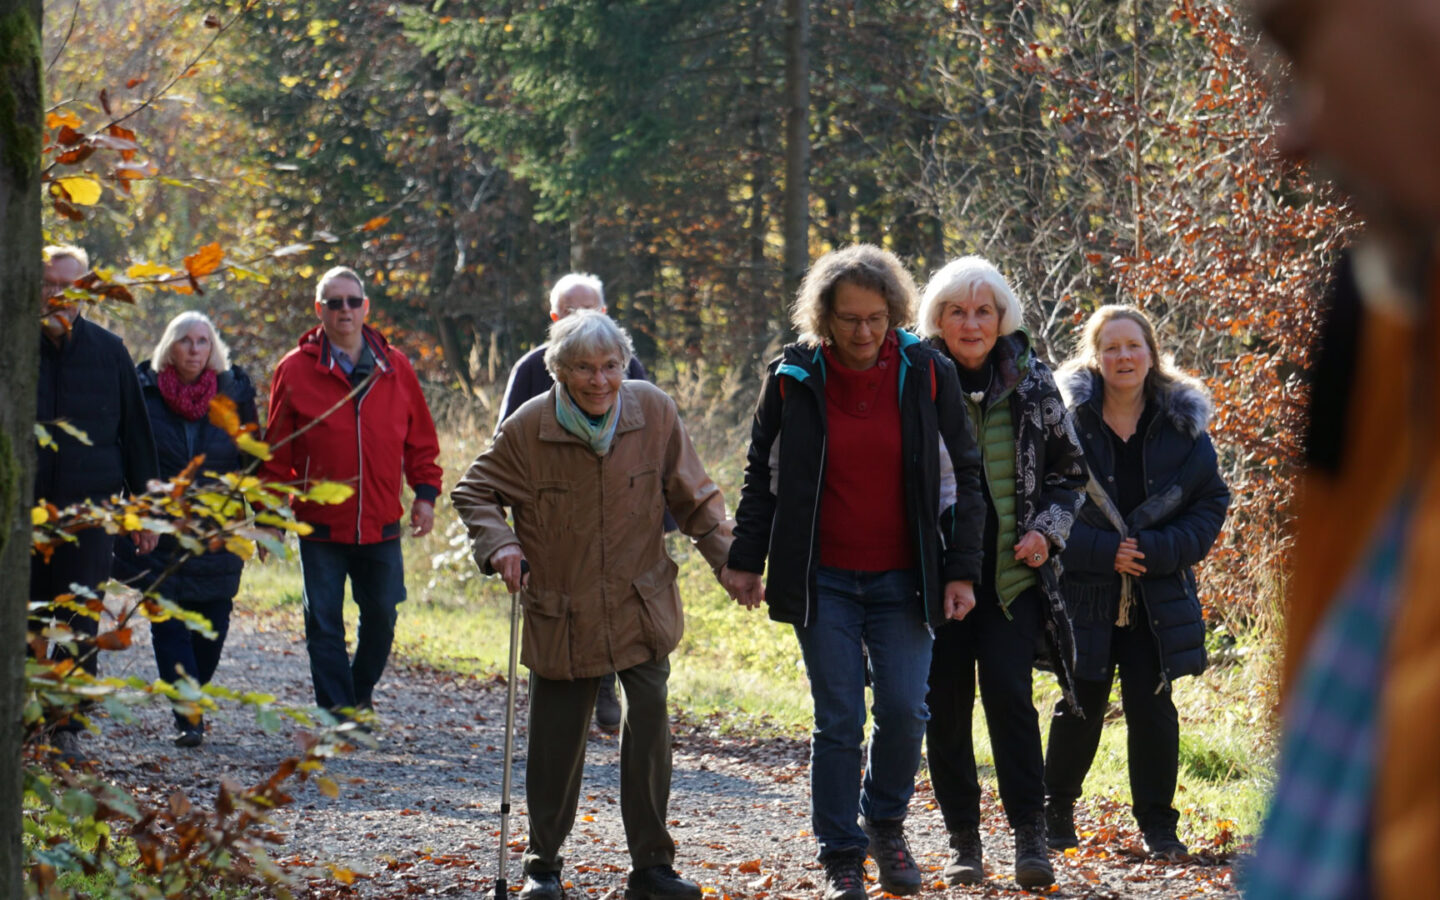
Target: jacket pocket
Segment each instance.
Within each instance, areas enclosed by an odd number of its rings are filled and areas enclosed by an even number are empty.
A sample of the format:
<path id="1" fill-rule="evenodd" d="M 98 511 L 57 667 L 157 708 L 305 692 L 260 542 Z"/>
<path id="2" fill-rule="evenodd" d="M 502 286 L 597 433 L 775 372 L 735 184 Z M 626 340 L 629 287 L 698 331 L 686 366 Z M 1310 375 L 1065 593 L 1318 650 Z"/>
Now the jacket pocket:
<path id="1" fill-rule="evenodd" d="M 571 490 L 568 481 L 540 480 L 534 483 L 534 500 L 535 515 L 539 529 L 548 532 L 561 532 L 568 533 L 573 531 L 573 515 Z"/>
<path id="2" fill-rule="evenodd" d="M 570 647 L 570 594 L 551 590 L 535 590 L 527 588 L 521 596 L 525 615 L 522 648 L 522 662 L 534 672 L 546 678 L 566 680 L 572 678 L 572 665 Z"/>
<path id="3" fill-rule="evenodd" d="M 629 516 L 633 518 L 657 518 L 661 515 L 664 504 L 663 487 L 661 483 L 659 465 L 650 464 L 635 468 L 627 472 L 629 494 L 627 504 Z"/>
<path id="4" fill-rule="evenodd" d="M 678 590 L 674 583 L 680 567 L 667 556 L 662 556 L 659 562 L 631 582 L 642 603 L 642 623 L 648 632 L 649 642 L 658 656 L 668 653 L 678 644 L 683 632 L 683 616 Z"/>

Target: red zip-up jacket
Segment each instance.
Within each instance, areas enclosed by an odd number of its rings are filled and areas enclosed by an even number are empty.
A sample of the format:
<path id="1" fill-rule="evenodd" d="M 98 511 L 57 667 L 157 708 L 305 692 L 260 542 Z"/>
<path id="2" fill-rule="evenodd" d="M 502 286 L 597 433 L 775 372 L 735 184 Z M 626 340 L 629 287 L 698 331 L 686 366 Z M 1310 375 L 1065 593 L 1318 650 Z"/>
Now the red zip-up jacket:
<path id="1" fill-rule="evenodd" d="M 341 504 L 324 504 L 292 500 L 296 518 L 314 528 L 308 539 L 345 543 L 368 544 L 399 537 L 404 510 L 401 497 L 402 479 L 409 483 L 417 498 L 434 503 L 441 486 L 442 470 L 436 462 L 439 447 L 435 428 L 415 372 L 403 353 L 391 347 L 383 336 L 367 325 L 362 333 L 374 356 L 378 375 L 364 394 L 339 403 L 353 389 L 348 376 L 335 359 L 320 325 L 302 335 L 298 346 L 281 360 L 272 379 L 266 437 L 274 456 L 260 468 L 260 476 L 268 481 L 294 484 L 303 491 L 321 480 L 351 485 L 356 492 Z M 292 439 L 290 435 L 316 423 Z"/>

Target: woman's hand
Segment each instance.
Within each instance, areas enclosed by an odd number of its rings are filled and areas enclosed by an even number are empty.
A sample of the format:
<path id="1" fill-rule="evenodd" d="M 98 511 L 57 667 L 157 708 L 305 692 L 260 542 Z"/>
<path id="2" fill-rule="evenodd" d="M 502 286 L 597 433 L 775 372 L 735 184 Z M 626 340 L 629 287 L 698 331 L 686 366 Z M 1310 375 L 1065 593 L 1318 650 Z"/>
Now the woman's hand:
<path id="1" fill-rule="evenodd" d="M 1115 558 L 1114 567 L 1117 572 L 1138 577 L 1143 576 L 1146 572 L 1146 567 L 1137 561 L 1144 558 L 1145 554 L 1139 550 L 1137 539 L 1133 538 L 1125 538 L 1120 544 Z"/>
<path id="2" fill-rule="evenodd" d="M 508 544 L 496 550 L 489 559 L 489 564 L 504 581 L 509 592 L 516 593 L 529 582 L 529 573 L 521 568 L 526 559 L 519 544 Z"/>
<path id="3" fill-rule="evenodd" d="M 1050 548 L 1048 539 L 1041 533 L 1035 530 L 1029 530 L 1014 547 L 1015 552 L 1014 559 L 1034 568 L 1041 566 L 1048 560 Z"/>
<path id="4" fill-rule="evenodd" d="M 946 583 L 944 593 L 944 613 L 946 618 L 952 620 L 961 620 L 975 607 L 976 603 L 974 592 L 973 583 L 968 581 L 952 581 Z"/>
<path id="5" fill-rule="evenodd" d="M 720 582 L 730 596 L 747 609 L 757 609 L 764 600 L 764 590 L 761 574 L 735 570 L 725 564 L 719 574 Z"/>

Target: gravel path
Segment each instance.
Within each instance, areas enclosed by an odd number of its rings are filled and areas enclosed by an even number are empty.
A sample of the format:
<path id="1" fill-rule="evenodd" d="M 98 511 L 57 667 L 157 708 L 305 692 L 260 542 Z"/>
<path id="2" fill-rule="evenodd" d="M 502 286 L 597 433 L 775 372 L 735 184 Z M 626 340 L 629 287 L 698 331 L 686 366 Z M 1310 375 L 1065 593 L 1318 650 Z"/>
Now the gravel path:
<path id="1" fill-rule="evenodd" d="M 338 798 L 325 797 L 312 783 L 297 786 L 294 803 L 275 816 L 288 843 L 275 854 L 289 865 L 348 869 L 357 876 L 349 886 L 331 878 L 311 878 L 306 897 L 394 898 L 424 896 L 479 898 L 492 887 L 497 867 L 505 691 L 502 679 L 458 678 L 394 661 L 374 700 L 382 721 L 377 749 L 359 749 L 328 764 L 327 774 L 341 784 Z M 782 739 L 750 740 L 721 735 L 718 719 L 677 721 L 670 817 L 679 852 L 676 869 L 705 886 L 707 900 L 783 900 L 818 897 L 819 872 L 808 822 L 807 743 Z M 272 773 L 280 759 L 295 753 L 293 729 L 266 734 L 246 711 L 228 706 L 210 717 L 205 747 L 191 752 L 172 747 L 169 710 L 143 708 L 134 723 L 104 722 L 102 734 L 84 738 L 102 774 L 155 801 L 181 788 L 198 804 L 214 798 L 221 777 L 252 785 Z M 1236 896 L 1229 864 L 1207 855 L 1188 865 L 1158 865 L 1139 859 L 1127 809 L 1091 806 L 1081 829 L 1094 832 L 1077 853 L 1055 857 L 1058 885 L 1048 896 L 1075 898 Z M 619 812 L 618 741 L 593 731 L 576 827 L 565 848 L 568 895 L 608 900 L 622 897 L 628 862 Z M 274 694 L 284 703 L 302 706 L 313 701 L 298 611 L 258 617 L 237 610 L 216 682 L 234 689 Z M 984 843 L 990 878 L 982 887 L 948 889 L 953 896 L 1021 894 L 1011 878 L 1012 842 L 994 796 L 986 794 Z M 922 783 L 911 806 L 910 842 L 920 864 L 934 872 L 933 893 L 940 891 L 946 835 L 927 783 Z M 509 871 L 513 891 L 520 881 L 518 861 L 524 838 L 525 689 L 521 686 Z M 131 652 L 106 655 L 106 674 L 154 677 L 147 627 L 140 626 Z"/>

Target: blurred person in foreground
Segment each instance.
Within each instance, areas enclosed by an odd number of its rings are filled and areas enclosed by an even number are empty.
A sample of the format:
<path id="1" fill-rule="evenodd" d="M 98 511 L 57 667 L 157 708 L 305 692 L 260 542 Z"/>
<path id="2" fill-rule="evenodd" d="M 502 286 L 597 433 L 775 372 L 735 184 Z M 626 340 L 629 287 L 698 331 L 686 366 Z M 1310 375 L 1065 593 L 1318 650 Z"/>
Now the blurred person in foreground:
<path id="1" fill-rule="evenodd" d="M 507 419 L 525 402 L 550 390 L 555 382 L 544 362 L 548 343 L 542 343 L 527 353 L 516 362 L 511 371 L 500 410 L 499 421 Z M 603 283 L 597 276 L 570 272 L 556 281 L 549 294 L 550 317 L 552 322 L 561 320 L 575 311 L 587 309 L 606 313 Z M 612 734 L 618 732 L 620 721 L 620 706 L 616 691 L 616 679 L 613 675 L 601 677 L 595 705 L 595 722 L 603 730 Z M 632 355 L 624 376 L 627 380 L 643 380 L 647 378 L 644 366 Z M 676 525 L 666 513 L 666 531 L 674 531 Z"/>
<path id="2" fill-rule="evenodd" d="M 239 471 L 250 463 L 229 433 L 208 421 L 211 402 L 217 396 L 229 397 L 242 424 L 257 422 L 256 390 L 245 370 L 230 363 L 229 349 L 205 314 L 191 310 L 175 316 L 165 328 L 150 357 L 136 369 L 157 446 L 161 479 L 172 479 L 187 468 L 196 457 L 204 456 L 195 477 L 203 484 L 205 471 L 223 474 Z M 173 618 L 151 624 L 154 656 L 160 677 L 171 684 L 184 675 L 203 685 L 209 683 L 219 663 L 245 561 L 223 548 L 189 556 L 156 589 L 185 610 L 205 616 L 215 633 L 211 638 Z M 123 537 L 115 541 L 114 577 L 144 592 L 186 552 L 173 535 L 162 535 L 154 552 L 142 555 Z M 190 748 L 201 746 L 205 732 L 204 719 L 175 712 L 175 746 Z"/>
<path id="3" fill-rule="evenodd" d="M 323 480 L 349 485 L 355 492 L 341 504 L 291 500 L 295 518 L 312 529 L 299 540 L 306 642 L 317 706 L 330 711 L 373 710 L 373 692 L 384 671 L 392 645 L 398 605 L 406 599 L 401 542 L 404 482 L 415 494 L 408 516 L 411 536 L 422 537 L 431 531 L 442 477 L 436 429 L 416 375 L 405 355 L 365 322 L 371 307 L 359 274 L 349 268 L 336 266 L 323 274 L 315 287 L 314 308 L 319 324 L 301 336 L 297 345 L 278 364 L 271 383 L 266 435 L 273 456 L 258 471 L 267 481 L 294 484 L 302 491 Z M 347 577 L 360 614 L 353 661 L 347 651 L 343 608 Z"/>
<path id="4" fill-rule="evenodd" d="M 973 613 L 937 630 L 929 676 L 927 754 L 933 787 L 948 832 L 949 854 L 943 873 L 949 884 L 974 884 L 985 880 L 981 838 L 981 791 L 972 742 L 972 723 L 977 677 L 1004 811 L 1014 836 L 1014 879 L 1023 888 L 1039 888 L 1054 883 L 1045 828 L 1042 743 L 1031 685 L 1036 646 L 1044 646 L 1068 694 L 1075 650 L 1059 580 L 1060 559 L 1082 501 L 1085 470 L 1060 392 L 1048 367 L 1036 357 L 1024 328 L 1021 302 L 994 264 L 968 255 L 943 266 L 927 283 L 920 307 L 919 332 L 955 364 L 967 413 L 981 454 L 985 500 L 984 558 Z"/>
<path id="5" fill-rule="evenodd" d="M 1132 808 L 1148 855 L 1173 862 L 1189 855 L 1177 832 L 1179 814 L 1174 805 L 1180 758 L 1180 725 L 1171 690 L 1176 679 L 1204 672 L 1206 630 L 1193 569 L 1207 555 L 1221 531 L 1230 498 L 1208 429 L 1213 405 L 1203 383 L 1181 372 L 1160 350 L 1152 320 L 1138 307 L 1105 305 L 1090 315 L 1073 356 L 1057 374 L 1088 469 L 1085 499 L 1063 554 L 1063 589 L 1076 637 L 1075 689 L 1082 715 L 1057 702 L 1051 721 L 1045 767 L 1046 817 L 1052 849 L 1078 847 L 1072 812 L 1099 745 L 1114 677 L 1118 669 L 1125 723 Z"/>
<path id="6" fill-rule="evenodd" d="M 696 454 L 672 399 L 650 382 L 623 379 L 633 353 L 629 336 L 604 314 L 586 309 L 554 322 L 544 360 L 556 384 L 500 423 L 492 445 L 478 456 L 451 494 L 453 505 L 469 529 L 475 560 L 485 573 L 501 575 L 509 591 L 522 593 L 524 621 L 521 661 L 531 670 L 526 790 L 529 830 L 520 900 L 558 900 L 563 897 L 561 848 L 575 821 L 591 714 L 601 679 L 617 673 L 624 691 L 620 735 L 621 812 L 632 866 L 625 893 L 628 900 L 700 900 L 701 888 L 674 870 L 676 847 L 666 825 L 671 776 L 671 736 L 667 709 L 669 658 L 683 634 L 683 613 L 676 581 L 678 566 L 666 553 L 662 517 L 667 508 L 716 572 L 725 564 L 732 537 L 722 497 Z"/>
<path id="7" fill-rule="evenodd" d="M 824 254 L 809 268 L 792 308 L 792 321 L 800 338 L 768 366 L 754 418 L 733 545 L 724 578 L 726 589 L 747 609 L 768 602 L 770 618 L 794 627 L 815 705 L 810 766 L 812 826 L 823 871 L 824 900 L 866 900 L 866 852 L 875 859 L 881 889 L 897 896 L 918 893 L 925 880 L 908 847 L 904 828 L 929 717 L 926 695 L 935 630 L 972 612 L 982 562 L 981 534 L 985 519 L 979 454 L 969 428 L 953 363 L 903 327 L 915 320 L 916 292 L 912 278 L 893 253 L 864 243 Z M 873 723 L 868 748 L 865 742 L 867 673 L 873 690 Z M 953 472 L 954 486 L 942 501 L 942 468 Z"/>
<path id="8" fill-rule="evenodd" d="M 1253 860 L 1244 869 L 1245 894 L 1252 900 L 1410 897 L 1426 891 L 1440 851 L 1440 553 L 1440 463 L 1433 431 L 1440 416 L 1440 377 L 1433 362 L 1440 342 L 1440 275 L 1436 252 L 1440 226 L 1440 4 L 1429 0 L 1250 0 L 1262 28 L 1289 64 L 1291 102 L 1280 140 L 1289 154 L 1308 158 L 1336 178 L 1368 222 L 1367 232 L 1334 271 L 1331 303 L 1312 380 L 1306 466 L 1297 491 L 1288 590 L 1282 743 L 1275 797 Z"/>
<path id="9" fill-rule="evenodd" d="M 78 503 L 101 503 L 121 494 L 141 495 L 158 473 L 155 443 L 132 359 L 121 338 L 84 317 L 79 304 L 64 293 L 89 270 L 88 254 L 78 246 L 56 245 L 44 248 L 36 420 L 49 431 L 52 443 L 37 448 L 33 498 L 62 508 Z M 31 556 L 29 595 L 32 603 L 50 604 L 57 596 L 75 593 L 75 585 L 103 601 L 104 594 L 96 589 L 111 576 L 114 539 L 103 528 L 91 527 L 74 533 L 75 541 L 60 543 L 49 557 L 36 553 Z M 30 632 L 40 635 L 50 620 L 68 626 L 84 671 L 98 676 L 98 661 L 93 640 L 99 629 L 98 606 L 84 613 L 53 606 L 30 616 Z M 82 726 L 73 718 L 61 725 L 54 738 L 55 747 L 71 762 L 79 759 L 78 734 Z M 123 536 L 144 553 L 153 550 L 159 535 L 146 531 Z M 50 651 L 51 658 L 61 660 L 73 656 L 59 641 Z M 51 423 L 64 421 L 84 438 Z"/>

